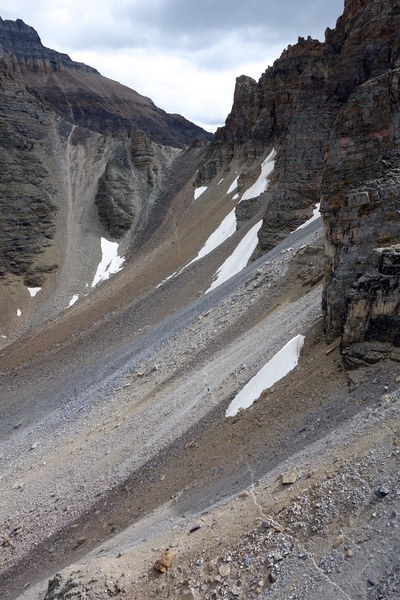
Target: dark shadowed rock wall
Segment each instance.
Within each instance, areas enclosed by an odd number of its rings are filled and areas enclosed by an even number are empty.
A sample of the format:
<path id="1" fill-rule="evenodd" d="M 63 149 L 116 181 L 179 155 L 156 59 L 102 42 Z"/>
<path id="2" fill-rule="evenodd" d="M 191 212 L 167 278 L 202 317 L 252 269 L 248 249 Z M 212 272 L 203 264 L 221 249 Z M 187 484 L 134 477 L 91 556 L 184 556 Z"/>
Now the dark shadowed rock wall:
<path id="1" fill-rule="evenodd" d="M 41 265 L 41 272 L 33 268 L 34 259 L 50 245 L 55 233 L 56 206 L 54 200 L 56 191 L 52 184 L 46 164 L 38 150 L 41 141 L 49 132 L 49 123 L 47 107 L 34 92 L 15 79 L 4 62 L 0 59 L 0 161 L 1 167 L 0 190 L 0 279 L 8 273 L 24 276 L 27 285 L 41 285 L 44 274 L 56 268 L 55 264 Z"/>
<path id="2" fill-rule="evenodd" d="M 375 249 L 389 247 L 400 242 L 400 53 L 400 7 L 398 3 L 384 0 L 365 2 L 346 1 L 345 13 L 338 23 L 336 31 L 329 36 L 340 51 L 340 59 L 334 75 L 336 80 L 343 83 L 348 93 L 336 117 L 326 150 L 326 164 L 322 187 L 322 211 L 324 216 L 327 259 L 324 295 L 325 325 L 328 337 L 332 338 L 344 332 L 344 345 L 372 337 L 381 338 L 378 325 L 372 331 L 367 308 L 362 309 L 355 299 L 361 291 L 366 304 L 367 281 L 375 281 L 371 286 L 371 311 L 379 323 L 376 300 L 376 266 Z M 391 311 L 380 303 L 385 320 Z M 388 305 L 395 306 L 392 298 Z"/>

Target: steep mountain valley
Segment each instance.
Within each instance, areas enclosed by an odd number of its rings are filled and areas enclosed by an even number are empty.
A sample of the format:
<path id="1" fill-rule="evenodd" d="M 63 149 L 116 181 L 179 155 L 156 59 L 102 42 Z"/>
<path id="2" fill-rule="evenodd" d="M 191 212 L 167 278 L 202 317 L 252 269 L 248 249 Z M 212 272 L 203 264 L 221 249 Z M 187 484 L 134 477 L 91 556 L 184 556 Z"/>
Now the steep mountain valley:
<path id="1" fill-rule="evenodd" d="M 178 115 L 169 115 L 141 95 L 42 45 L 38 33 L 21 21 L 0 21 L 0 207 L 0 384 L 0 598 L 32 600 L 128 598 L 194 600 L 226 598 L 295 600 L 342 599 L 374 600 L 400 597 L 400 365 L 399 269 L 400 217 L 399 143 L 400 7 L 390 0 L 346 0 L 343 14 L 324 42 L 300 38 L 257 81 L 245 76 L 238 77 L 232 111 L 214 137 Z M 233 416 L 226 416 L 227 409 L 266 364 L 299 335 L 305 339 L 296 365 Z"/>

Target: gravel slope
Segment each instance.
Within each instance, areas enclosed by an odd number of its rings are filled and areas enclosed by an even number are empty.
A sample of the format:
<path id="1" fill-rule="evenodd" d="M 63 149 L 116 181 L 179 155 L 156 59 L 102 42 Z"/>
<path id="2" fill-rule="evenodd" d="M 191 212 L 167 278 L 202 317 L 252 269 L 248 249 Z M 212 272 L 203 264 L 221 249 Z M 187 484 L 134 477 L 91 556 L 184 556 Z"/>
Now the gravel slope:
<path id="1" fill-rule="evenodd" d="M 259 550 L 255 561 L 255 547 L 271 537 L 271 527 L 262 525 L 269 515 L 280 522 L 279 494 L 293 501 L 293 493 L 284 493 L 277 478 L 283 469 L 296 465 L 304 495 L 311 494 L 313 481 L 322 486 L 323 480 L 305 476 L 314 461 L 324 470 L 341 439 L 369 438 L 361 433 L 365 410 L 377 404 L 384 393 L 390 393 L 390 410 L 379 406 L 382 433 L 390 412 L 397 421 L 396 365 L 367 370 L 351 387 L 338 355 L 337 342 L 327 348 L 321 332 L 319 282 L 305 279 L 301 256 L 305 245 L 318 243 L 322 227 L 316 221 L 225 284 L 163 320 L 159 311 L 164 300 L 184 294 L 192 277 L 198 290 L 201 265 L 176 277 L 138 303 L 122 307 L 116 315 L 66 342 L 33 357 L 19 368 L 3 372 L 4 390 L 1 425 L 2 487 L 1 523 L 2 557 L 1 593 L 5 597 L 44 598 L 48 576 L 88 555 L 84 566 L 71 567 L 60 583 L 62 589 L 71 574 L 80 581 L 73 591 L 76 597 L 99 598 L 113 596 L 145 598 L 162 597 L 234 597 L 238 589 L 240 597 L 317 598 L 322 584 L 331 587 L 320 568 L 306 561 L 296 570 L 286 556 L 296 558 L 293 548 L 308 543 L 328 548 L 325 528 L 303 537 L 287 523 L 282 531 L 273 530 L 271 544 L 292 549 L 285 556 L 285 591 L 274 584 L 266 592 L 266 577 L 282 568 L 265 567 L 266 557 Z M 249 409 L 234 419 L 225 419 L 225 411 L 235 393 L 290 339 L 301 332 L 307 339 L 298 368 Z M 161 579 L 150 567 L 164 548 L 171 546 L 179 553 L 175 569 Z M 239 570 L 221 577 L 218 568 L 236 555 Z M 368 480 L 372 490 L 379 472 L 392 476 L 381 458 Z M 200 519 L 201 530 L 218 528 L 219 536 L 187 534 Z M 308 576 L 311 595 L 295 595 Z M 311 519 L 311 499 L 304 501 L 304 520 Z M 367 431 L 373 448 L 375 424 L 368 423 Z M 243 567 L 245 556 L 251 555 L 251 566 Z M 236 503 L 244 503 L 237 520 Z M 104 573 L 108 573 L 115 583 L 111 587 Z M 135 571 L 128 584 L 126 572 Z M 355 470 L 349 466 L 346 481 Z M 149 323 L 140 331 L 139 323 Z"/>

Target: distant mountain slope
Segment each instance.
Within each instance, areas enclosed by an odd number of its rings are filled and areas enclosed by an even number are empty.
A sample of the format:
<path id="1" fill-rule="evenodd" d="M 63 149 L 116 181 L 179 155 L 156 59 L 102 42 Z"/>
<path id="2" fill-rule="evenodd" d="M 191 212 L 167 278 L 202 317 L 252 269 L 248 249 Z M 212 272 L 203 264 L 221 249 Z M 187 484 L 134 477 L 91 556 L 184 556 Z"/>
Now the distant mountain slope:
<path id="1" fill-rule="evenodd" d="M 12 21 L 0 19 L 0 55 L 7 63 L 12 71 L 32 87 L 61 114 L 73 123 L 101 133 L 131 132 L 140 129 L 145 131 L 153 141 L 166 145 L 181 147 L 196 138 L 208 140 L 212 138 L 211 134 L 179 115 L 167 113 L 155 105 L 152 100 L 121 84 L 104 77 L 96 70 L 81 63 L 72 61 L 69 56 L 44 47 L 37 32 L 21 20 Z"/>
<path id="2" fill-rule="evenodd" d="M 73 61 L 66 55 L 44 48 L 36 31 L 19 21 L 0 21 L 0 201 L 0 324 L 3 343 L 18 332 L 20 326 L 27 325 L 35 309 L 27 288 L 37 289 L 48 283 L 46 292 L 53 314 L 68 306 L 71 298 L 88 292 L 101 257 L 101 238 L 122 241 L 124 255 L 143 244 L 162 223 L 174 195 L 196 171 L 198 158 L 211 135 L 178 115 L 170 115 L 155 106 L 151 100 L 126 87 L 101 76 L 95 69 Z"/>

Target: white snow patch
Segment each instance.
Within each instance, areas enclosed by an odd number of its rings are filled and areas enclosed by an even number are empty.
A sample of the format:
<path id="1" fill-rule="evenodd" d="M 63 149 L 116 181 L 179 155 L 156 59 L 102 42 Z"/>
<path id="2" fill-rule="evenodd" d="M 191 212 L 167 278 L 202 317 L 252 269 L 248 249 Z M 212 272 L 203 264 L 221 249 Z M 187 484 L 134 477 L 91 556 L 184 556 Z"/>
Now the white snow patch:
<path id="1" fill-rule="evenodd" d="M 205 256 L 211 252 L 220 245 L 234 233 L 235 233 L 237 224 L 236 221 L 235 209 L 233 209 L 223 220 L 219 226 L 213 234 L 211 234 L 201 249 L 198 254 L 189 264 L 191 264 L 196 261 Z"/>
<path id="2" fill-rule="evenodd" d="M 28 290 L 31 296 L 31 297 L 35 297 L 37 293 L 41 290 L 41 287 L 29 288 L 28 286 Z"/>
<path id="3" fill-rule="evenodd" d="M 227 192 L 227 195 L 231 193 L 237 188 L 239 176 L 232 182 L 232 183 Z"/>
<path id="4" fill-rule="evenodd" d="M 101 281 L 105 281 L 112 275 L 120 271 L 126 258 L 118 256 L 118 248 L 119 246 L 117 242 L 111 242 L 104 238 L 101 238 L 102 259 L 97 269 L 92 285 L 93 288 Z"/>
<path id="5" fill-rule="evenodd" d="M 269 388 L 291 371 L 297 365 L 301 350 L 304 344 L 304 335 L 298 335 L 291 340 L 253 377 L 237 395 L 228 408 L 226 412 L 226 417 L 232 417 L 236 415 L 239 410 L 247 408 L 252 405 L 254 401 L 258 399 L 261 393 Z"/>
<path id="6" fill-rule="evenodd" d="M 224 178 L 221 178 L 221 179 L 218 183 L 217 185 L 220 185 L 224 180 Z"/>
<path id="7" fill-rule="evenodd" d="M 314 208 L 312 217 L 298 227 L 295 231 L 297 231 L 305 227 L 309 224 L 317 219 L 321 216 L 320 209 L 320 203 L 317 203 Z"/>
<path id="8" fill-rule="evenodd" d="M 173 273 L 156 286 L 157 288 L 161 287 L 165 282 L 184 271 L 187 267 L 210 253 L 232 235 L 236 230 L 236 222 L 235 209 L 233 209 L 223 220 L 215 232 L 211 234 L 195 258 L 179 270 Z"/>
<path id="9" fill-rule="evenodd" d="M 238 199 L 239 198 L 239 194 L 235 194 L 232 198 L 234 200 Z"/>
<path id="10" fill-rule="evenodd" d="M 275 161 L 276 151 L 273 149 L 266 159 L 263 162 L 261 166 L 261 173 L 259 177 L 255 183 L 247 190 L 246 190 L 241 199 L 241 201 L 257 197 L 267 189 L 269 182 L 268 176 L 273 172 Z"/>
<path id="11" fill-rule="evenodd" d="M 258 241 L 258 232 L 262 225 L 262 219 L 251 228 L 238 245 L 230 257 L 228 257 L 218 270 L 216 274 L 216 278 L 206 293 L 217 287 L 247 266 L 247 264 L 257 245 Z"/>
<path id="12" fill-rule="evenodd" d="M 79 294 L 75 294 L 72 298 L 69 303 L 69 307 L 73 306 L 78 300 L 79 298 Z"/>
<path id="13" fill-rule="evenodd" d="M 18 317 L 22 315 L 22 311 L 19 309 L 17 309 L 17 315 Z"/>
<path id="14" fill-rule="evenodd" d="M 194 199 L 196 200 L 207 190 L 207 186 L 202 186 L 200 187 L 195 189 L 194 194 Z"/>
<path id="15" fill-rule="evenodd" d="M 4 335 L 0 336 L 4 339 L 7 339 L 7 336 Z"/>

